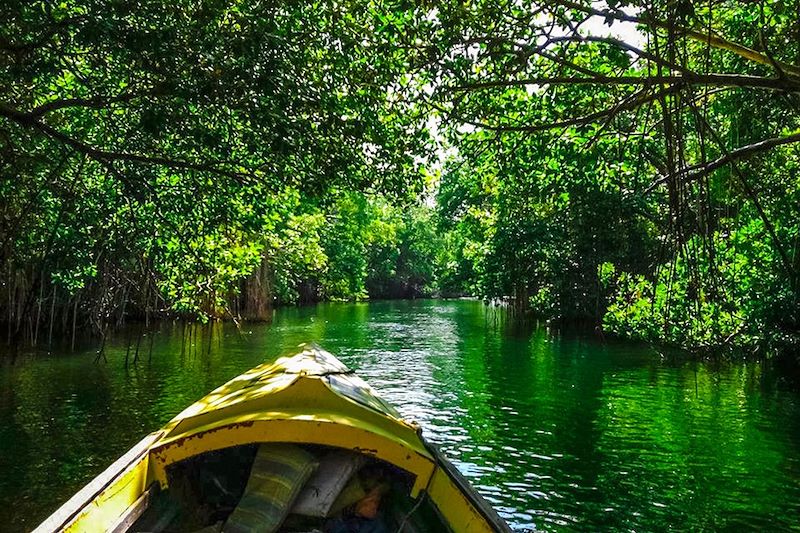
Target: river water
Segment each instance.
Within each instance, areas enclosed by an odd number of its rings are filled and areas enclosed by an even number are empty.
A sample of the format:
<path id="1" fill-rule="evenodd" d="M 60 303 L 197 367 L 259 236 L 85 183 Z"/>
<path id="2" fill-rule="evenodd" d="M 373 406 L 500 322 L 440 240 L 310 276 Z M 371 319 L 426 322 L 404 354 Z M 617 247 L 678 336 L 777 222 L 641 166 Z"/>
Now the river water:
<path id="1" fill-rule="evenodd" d="M 262 362 L 290 352 L 301 342 L 315 341 L 338 356 L 406 416 L 422 423 L 426 432 L 516 530 L 794 530 L 800 528 L 800 395 L 779 385 L 759 364 L 708 364 L 663 358 L 645 347 L 515 325 L 501 313 L 473 301 L 420 301 L 324 305 L 278 311 L 272 325 L 219 325 L 203 330 L 184 330 L 180 324 L 163 324 L 140 342 L 140 362 L 124 366 L 128 342 L 138 330 L 118 332 L 107 344 L 108 362 L 94 363 L 96 345 L 27 353 L 0 365 L 0 530 L 28 531 L 149 431 L 155 430 L 189 404 L 225 381 Z"/>

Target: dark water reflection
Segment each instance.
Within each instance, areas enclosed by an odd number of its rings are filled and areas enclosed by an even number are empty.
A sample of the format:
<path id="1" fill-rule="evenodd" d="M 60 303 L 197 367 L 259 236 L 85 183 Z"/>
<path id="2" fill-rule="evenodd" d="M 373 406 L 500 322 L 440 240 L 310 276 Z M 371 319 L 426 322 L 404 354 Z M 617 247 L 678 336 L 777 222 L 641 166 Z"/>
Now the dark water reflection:
<path id="1" fill-rule="evenodd" d="M 642 347 L 598 342 L 592 338 L 549 334 L 545 329 L 519 330 L 476 302 L 423 301 L 345 305 L 328 304 L 312 308 L 280 310 L 271 326 L 246 326 L 241 333 L 228 324 L 195 334 L 193 346 L 182 345 L 182 326 L 167 323 L 154 335 L 152 356 L 148 358 L 149 340 L 141 342 L 142 360 L 124 368 L 127 334 L 123 331 L 108 343 L 108 363 L 94 364 L 94 347 L 77 353 L 27 354 L 0 369 L 0 529 L 16 531 L 30 529 L 136 441 L 222 382 L 261 362 L 289 352 L 299 343 L 314 340 L 342 358 L 406 416 L 414 418 L 516 529 L 637 530 L 797 529 L 800 505 L 800 396 L 774 386 L 758 364 L 707 365 L 664 360 Z"/>

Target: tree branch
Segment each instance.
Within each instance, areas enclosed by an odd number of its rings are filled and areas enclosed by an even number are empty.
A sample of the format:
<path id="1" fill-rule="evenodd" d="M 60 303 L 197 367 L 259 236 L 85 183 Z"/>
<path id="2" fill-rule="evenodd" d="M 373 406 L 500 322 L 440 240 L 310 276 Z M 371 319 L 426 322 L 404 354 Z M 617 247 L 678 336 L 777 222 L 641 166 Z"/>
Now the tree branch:
<path id="1" fill-rule="evenodd" d="M 711 162 L 699 164 L 684 168 L 681 171 L 663 176 L 654 182 L 645 190 L 645 194 L 650 192 L 660 185 L 665 183 L 674 178 L 683 178 L 687 183 L 698 179 L 706 175 L 735 161 L 748 158 L 760 153 L 782 145 L 800 142 L 800 131 L 793 134 L 781 137 L 772 138 L 738 148 L 727 153 L 723 156 Z"/>
<path id="2" fill-rule="evenodd" d="M 761 88 L 789 92 L 800 92 L 800 81 L 781 78 L 767 78 L 756 76 L 714 73 L 710 74 L 694 74 L 688 72 L 680 75 L 632 76 L 594 76 L 590 77 L 566 76 L 560 76 L 533 78 L 514 80 L 497 80 L 471 83 L 447 88 L 444 91 L 468 91 L 517 86 L 542 85 L 633 85 L 644 86 L 667 85 L 699 85 L 703 86 Z"/>
<path id="3" fill-rule="evenodd" d="M 719 49 L 731 52 L 747 60 L 772 67 L 778 67 L 784 72 L 796 77 L 800 77 L 800 67 L 787 63 L 773 60 L 766 55 L 744 46 L 727 40 L 710 32 L 706 33 L 689 28 L 678 26 L 670 22 L 659 21 L 646 16 L 641 17 L 629 15 L 619 10 L 601 10 L 590 7 L 568 0 L 547 0 L 554 4 L 585 13 L 609 19 L 645 25 L 663 29 L 671 29 L 690 38 Z"/>
<path id="4" fill-rule="evenodd" d="M 628 98 L 616 104 L 610 108 L 580 117 L 549 123 L 527 126 L 507 126 L 492 124 L 466 119 L 460 116 L 455 117 L 460 121 L 489 131 L 502 132 L 518 132 L 533 133 L 574 126 L 586 125 L 627 110 L 631 110 L 668 95 L 677 92 L 681 89 L 681 85 L 675 85 L 650 94 L 645 94 L 640 98 L 632 100 Z M 425 101 L 428 105 L 441 112 L 448 114 L 453 114 L 455 110 L 449 111 L 431 101 Z"/>
<path id="5" fill-rule="evenodd" d="M 156 95 L 155 91 L 143 93 L 130 93 L 109 97 L 81 98 L 73 98 L 50 101 L 43 104 L 23 113 L 27 114 L 31 118 L 38 118 L 50 112 L 73 107 L 82 107 L 86 108 L 99 109 L 107 107 L 112 104 L 128 102 L 141 97 Z"/>
<path id="6" fill-rule="evenodd" d="M 252 173 L 236 172 L 223 169 L 218 165 L 231 163 L 211 162 L 199 163 L 174 159 L 158 156 L 150 156 L 121 152 L 113 152 L 96 148 L 72 137 L 40 121 L 32 113 L 20 112 L 0 104 L 0 116 L 4 116 L 23 126 L 32 128 L 101 163 L 116 161 L 125 161 L 172 168 L 208 172 L 233 179 L 239 182 L 244 182 L 254 177 Z"/>
<path id="7" fill-rule="evenodd" d="M 575 34 L 573 35 L 561 36 L 550 39 L 548 44 L 552 44 L 562 42 L 575 42 L 579 43 L 590 42 L 605 43 L 633 53 L 639 57 L 653 61 L 673 70 L 686 73 L 690 71 L 682 66 L 671 62 L 654 54 L 648 52 L 614 37 L 604 37 L 600 36 Z"/>
<path id="8" fill-rule="evenodd" d="M 31 51 L 42 46 L 52 37 L 60 33 L 66 29 L 72 24 L 86 19 L 86 15 L 81 15 L 63 19 L 44 31 L 33 40 L 29 42 L 15 43 L 10 41 L 4 37 L 0 35 L 0 50 L 18 54 Z"/>

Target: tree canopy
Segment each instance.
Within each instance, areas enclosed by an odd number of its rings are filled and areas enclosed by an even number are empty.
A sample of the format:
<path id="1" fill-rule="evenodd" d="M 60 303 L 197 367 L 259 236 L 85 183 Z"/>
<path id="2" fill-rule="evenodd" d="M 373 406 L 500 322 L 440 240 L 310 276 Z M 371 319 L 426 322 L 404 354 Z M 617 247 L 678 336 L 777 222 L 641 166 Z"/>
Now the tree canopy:
<path id="1" fill-rule="evenodd" d="M 395 19 L 387 19 L 375 3 L 175 2 L 9 2 L 0 7 L 0 133 L 3 260 L 8 282 L 5 315 L 18 328 L 46 298 L 55 306 L 90 311 L 97 326 L 132 309 L 147 313 L 170 309 L 203 315 L 230 315 L 240 281 L 254 271 L 268 254 L 292 263 L 292 270 L 323 266 L 306 234 L 314 232 L 345 191 L 355 191 L 409 202 L 423 186 L 420 160 L 430 149 L 421 114 L 407 97 L 411 83 L 405 80 L 413 54 L 396 52 L 404 37 Z M 287 271 L 279 274 L 284 281 L 295 275 Z"/>
<path id="2" fill-rule="evenodd" d="M 799 330 L 798 287 L 800 92 L 800 4 L 796 1 L 733 2 L 544 0 L 539 2 L 280 2 L 254 0 L 186 2 L 10 1 L 0 8 L 0 217 L 6 297 L 0 306 L 12 337 L 26 331 L 35 340 L 40 323 L 86 319 L 99 329 L 126 316 L 180 312 L 198 316 L 263 317 L 272 303 L 442 293 L 509 299 L 519 310 L 554 320 L 579 320 L 618 334 L 695 349 L 796 350 Z"/>
<path id="3" fill-rule="evenodd" d="M 800 134 L 800 19 L 797 2 L 614 2 L 598 3 L 553 0 L 526 7 L 515 3 L 457 5 L 443 17 L 454 30 L 439 70 L 441 81 L 430 104 L 459 126 L 448 130 L 458 152 L 444 172 L 438 206 L 447 227 L 454 227 L 468 242 L 463 254 L 474 290 L 487 296 L 512 295 L 518 303 L 548 318 L 589 320 L 619 334 L 704 350 L 769 347 L 797 350 L 798 207 L 797 174 Z"/>

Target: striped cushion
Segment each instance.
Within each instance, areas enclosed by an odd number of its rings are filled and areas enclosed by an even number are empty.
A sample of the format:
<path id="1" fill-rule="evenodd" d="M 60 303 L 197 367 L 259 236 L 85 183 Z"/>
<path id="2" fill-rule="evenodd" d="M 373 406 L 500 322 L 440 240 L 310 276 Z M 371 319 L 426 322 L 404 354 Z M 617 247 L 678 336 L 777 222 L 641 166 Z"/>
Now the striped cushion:
<path id="1" fill-rule="evenodd" d="M 229 517 L 223 529 L 225 533 L 255 532 L 272 533 L 276 532 L 287 515 L 292 504 L 306 481 L 312 474 L 317 466 L 314 456 L 301 448 L 290 444 L 278 444 L 270 443 L 260 445 L 254 461 L 244 494 L 236 508 Z"/>

